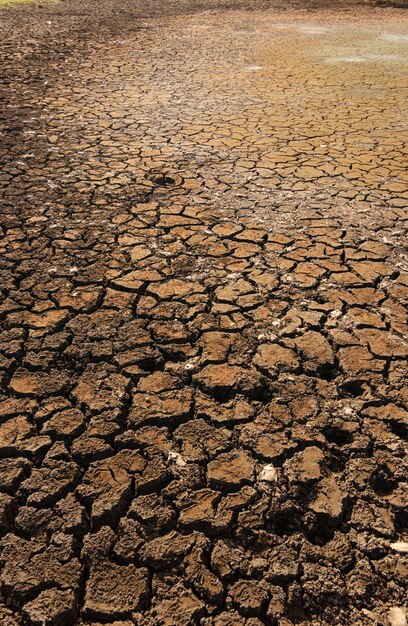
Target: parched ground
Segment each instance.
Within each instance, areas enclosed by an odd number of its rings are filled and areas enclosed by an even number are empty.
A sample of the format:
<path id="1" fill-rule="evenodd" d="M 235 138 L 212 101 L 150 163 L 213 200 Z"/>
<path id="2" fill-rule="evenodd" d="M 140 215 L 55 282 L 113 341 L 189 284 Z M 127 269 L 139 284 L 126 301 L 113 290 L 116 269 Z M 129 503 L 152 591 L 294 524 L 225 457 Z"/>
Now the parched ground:
<path id="1" fill-rule="evenodd" d="M 408 177 L 407 172 L 408 18 L 404 9 L 327 3 L 246 2 L 70 0 L 0 9 L 1 92 L 0 177 L 1 192 L 0 479 L 1 582 L 0 621 L 2 625 L 244 626 L 276 625 L 403 626 L 407 568 L 405 435 L 407 426 Z"/>

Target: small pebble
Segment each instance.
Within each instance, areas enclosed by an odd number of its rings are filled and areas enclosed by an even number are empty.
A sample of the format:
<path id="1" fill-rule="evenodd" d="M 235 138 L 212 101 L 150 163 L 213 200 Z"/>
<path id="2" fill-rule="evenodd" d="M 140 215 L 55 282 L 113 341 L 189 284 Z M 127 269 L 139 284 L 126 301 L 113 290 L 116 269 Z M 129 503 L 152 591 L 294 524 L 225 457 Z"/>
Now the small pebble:
<path id="1" fill-rule="evenodd" d="M 269 482 L 271 483 L 276 482 L 277 478 L 277 472 L 273 465 L 271 464 L 267 464 L 269 465 L 264 466 L 259 475 L 259 479 L 260 481 Z"/>
<path id="2" fill-rule="evenodd" d="M 186 466 L 186 462 L 185 462 L 180 454 L 174 451 L 169 451 L 168 454 L 168 460 L 176 464 L 177 466 L 182 467 Z"/>

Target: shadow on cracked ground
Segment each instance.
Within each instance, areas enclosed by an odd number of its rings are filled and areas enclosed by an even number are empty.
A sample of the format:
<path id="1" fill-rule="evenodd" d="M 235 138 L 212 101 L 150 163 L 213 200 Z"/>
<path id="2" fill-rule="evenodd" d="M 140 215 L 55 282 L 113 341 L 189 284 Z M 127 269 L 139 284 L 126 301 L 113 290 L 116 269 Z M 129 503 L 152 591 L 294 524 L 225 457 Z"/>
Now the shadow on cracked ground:
<path id="1" fill-rule="evenodd" d="M 402 9 L 353 3 L 250 2 L 166 2 L 65 2 L 1 9 L 1 239 L 0 438 L 1 622 L 4 626 L 98 624 L 153 626 L 405 625 L 406 536 L 407 306 L 408 294 L 406 80 L 408 65 L 408 20 Z"/>

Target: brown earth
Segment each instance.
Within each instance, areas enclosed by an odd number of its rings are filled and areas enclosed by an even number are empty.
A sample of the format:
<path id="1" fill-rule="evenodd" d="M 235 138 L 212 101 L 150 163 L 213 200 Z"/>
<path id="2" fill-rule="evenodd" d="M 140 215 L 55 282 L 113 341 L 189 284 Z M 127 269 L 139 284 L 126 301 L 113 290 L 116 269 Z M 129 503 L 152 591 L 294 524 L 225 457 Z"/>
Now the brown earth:
<path id="1" fill-rule="evenodd" d="M 1 579 L 0 622 L 4 626 L 98 624 L 122 626 L 405 625 L 407 550 L 406 486 L 408 249 L 407 127 L 408 22 L 405 10 L 366 3 L 237 0 L 125 2 L 68 1 L 0 9 L 1 97 L 0 123 L 1 197 L 0 483 Z"/>

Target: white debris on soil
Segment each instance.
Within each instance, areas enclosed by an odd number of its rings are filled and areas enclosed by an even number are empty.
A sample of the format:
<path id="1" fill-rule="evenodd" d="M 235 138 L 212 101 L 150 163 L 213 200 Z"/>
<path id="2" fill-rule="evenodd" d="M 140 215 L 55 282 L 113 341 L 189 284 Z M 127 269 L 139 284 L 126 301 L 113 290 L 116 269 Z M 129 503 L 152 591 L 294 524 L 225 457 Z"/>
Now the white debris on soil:
<path id="1" fill-rule="evenodd" d="M 259 480 L 263 482 L 267 482 L 272 483 L 276 482 L 277 478 L 277 472 L 275 468 L 272 464 L 267 464 L 269 465 L 264 466 L 259 475 Z"/>
<path id="2" fill-rule="evenodd" d="M 262 333 L 258 335 L 258 341 L 264 341 L 266 340 L 272 342 L 276 341 L 277 337 L 275 334 L 271 333 Z"/>
<path id="3" fill-rule="evenodd" d="M 407 626 L 406 611 L 404 607 L 392 607 L 388 613 L 388 621 L 391 626 Z"/>
<path id="4" fill-rule="evenodd" d="M 174 463 L 175 464 L 180 467 L 184 467 L 186 466 L 186 462 L 185 462 L 180 454 L 174 451 L 170 451 L 167 453 L 168 459 L 169 461 Z"/>
<path id="5" fill-rule="evenodd" d="M 183 368 L 184 366 L 184 370 L 188 371 L 196 369 L 198 365 L 199 359 L 199 357 L 195 357 L 185 362 Z"/>
<path id="6" fill-rule="evenodd" d="M 394 550 L 401 553 L 408 553 L 408 542 L 399 541 L 390 544 L 390 547 Z"/>

